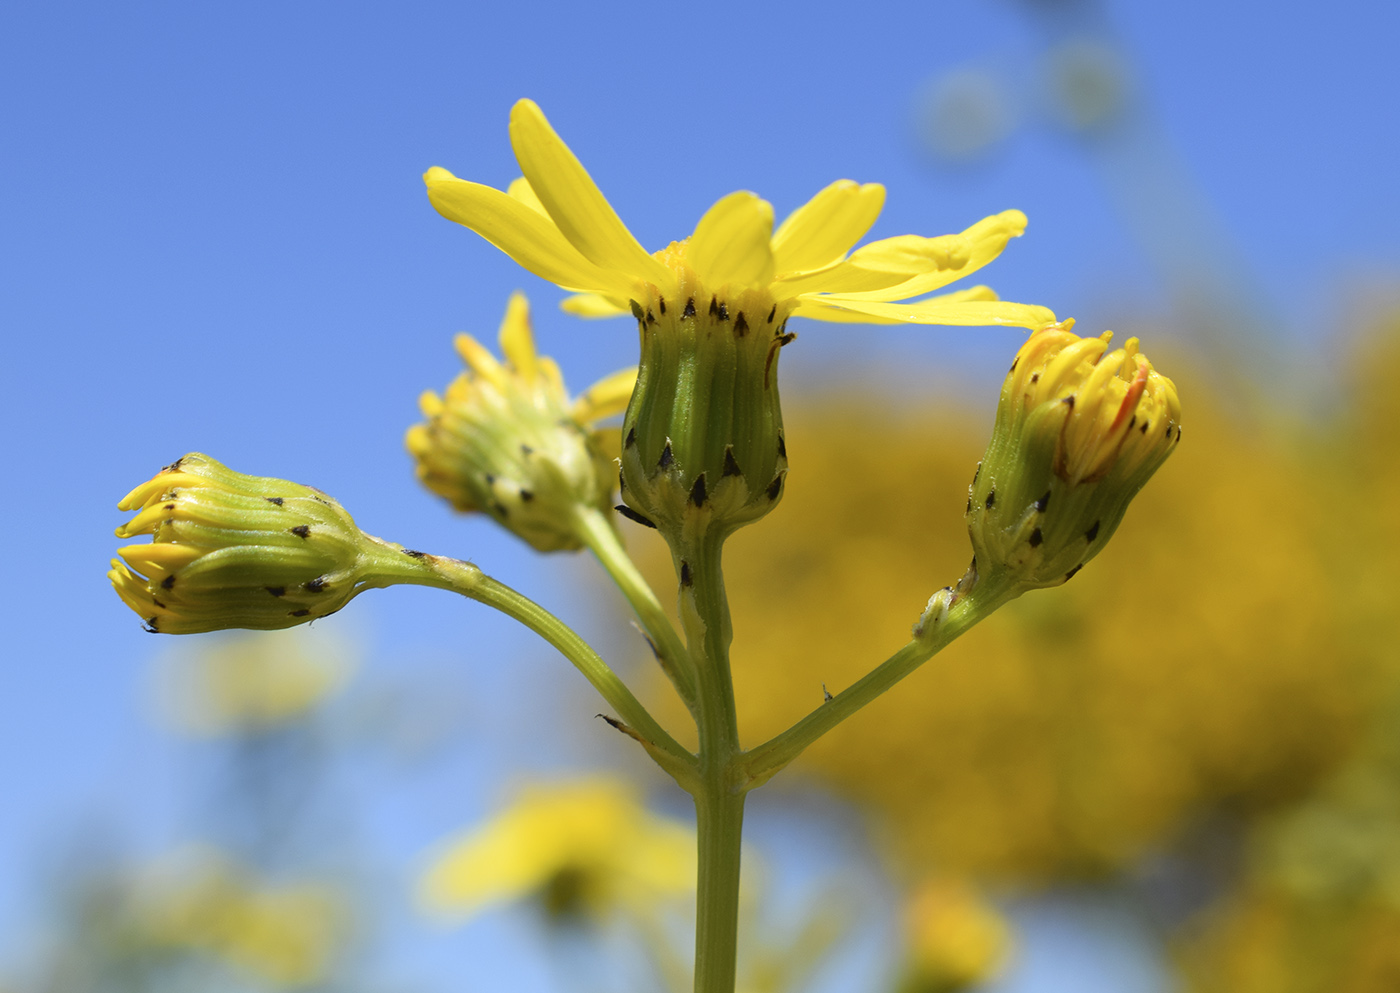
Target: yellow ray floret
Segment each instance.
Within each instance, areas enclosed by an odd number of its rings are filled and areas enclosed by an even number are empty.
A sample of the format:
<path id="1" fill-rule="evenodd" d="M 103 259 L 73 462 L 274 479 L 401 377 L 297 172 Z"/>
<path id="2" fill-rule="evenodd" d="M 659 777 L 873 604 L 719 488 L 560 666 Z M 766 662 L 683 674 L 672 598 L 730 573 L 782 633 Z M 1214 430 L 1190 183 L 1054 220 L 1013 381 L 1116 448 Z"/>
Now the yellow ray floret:
<path id="1" fill-rule="evenodd" d="M 688 239 L 651 254 L 639 244 L 533 101 L 520 100 L 511 111 L 510 138 L 523 175 L 503 191 L 457 178 L 438 166 L 423 175 L 431 202 L 442 215 L 477 232 L 527 269 L 577 294 L 564 303 L 568 311 L 593 318 L 627 313 L 634 301 L 647 313 L 657 301 L 730 296 L 757 290 L 779 313 L 840 322 L 1044 326 L 1056 318 L 1044 307 L 1001 301 L 987 288 L 950 296 L 925 297 L 987 265 L 1026 227 L 1025 215 L 1013 209 L 981 220 L 961 233 L 931 238 L 906 235 L 854 247 L 878 216 L 884 201 L 883 186 L 842 180 L 832 183 L 775 228 L 772 205 L 746 190 L 725 196 L 705 213 Z"/>

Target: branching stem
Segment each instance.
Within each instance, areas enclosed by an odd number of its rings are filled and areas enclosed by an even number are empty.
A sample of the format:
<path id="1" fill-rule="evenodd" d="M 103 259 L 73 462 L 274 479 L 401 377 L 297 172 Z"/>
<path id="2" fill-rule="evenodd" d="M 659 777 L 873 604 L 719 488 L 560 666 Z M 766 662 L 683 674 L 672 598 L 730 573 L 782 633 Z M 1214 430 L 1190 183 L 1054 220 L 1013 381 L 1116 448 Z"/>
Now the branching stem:
<path id="1" fill-rule="evenodd" d="M 899 682 L 962 634 L 1015 596 L 1015 592 L 1007 586 L 984 581 L 954 603 L 941 618 L 929 622 L 928 629 L 914 638 L 897 652 L 853 684 L 822 704 L 787 730 L 746 753 L 742 762 L 743 789 L 748 790 L 762 785 L 795 759 L 811 744 Z"/>

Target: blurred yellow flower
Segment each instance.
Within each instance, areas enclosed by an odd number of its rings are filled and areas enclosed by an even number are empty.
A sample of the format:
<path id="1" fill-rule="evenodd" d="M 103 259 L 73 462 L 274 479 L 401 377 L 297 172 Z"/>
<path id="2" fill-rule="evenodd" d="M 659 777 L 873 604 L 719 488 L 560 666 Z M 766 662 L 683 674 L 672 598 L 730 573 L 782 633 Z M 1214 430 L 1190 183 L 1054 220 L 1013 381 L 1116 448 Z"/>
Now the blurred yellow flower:
<path id="1" fill-rule="evenodd" d="M 900 993 L 953 993 L 979 985 L 993 977 L 1005 963 L 1011 948 L 1010 930 L 1003 918 L 985 901 L 970 882 L 948 878 L 931 878 L 920 884 L 910 897 L 905 907 L 904 920 L 907 949 L 903 975 L 899 987 Z"/>
<path id="2" fill-rule="evenodd" d="M 435 859 L 420 884 L 423 903 L 430 911 L 447 916 L 466 917 L 495 902 L 536 899 L 552 919 L 602 916 L 621 905 L 639 909 L 655 908 L 658 900 L 692 893 L 696 876 L 696 841 L 692 828 L 648 813 L 632 788 L 621 780 L 598 777 L 522 788 L 511 804 L 490 820 L 451 841 Z"/>
<path id="3" fill-rule="evenodd" d="M 1400 906 L 1384 900 L 1313 901 L 1264 885 L 1250 885 L 1196 924 L 1198 935 L 1179 955 L 1191 993 L 1393 993 L 1400 988 Z"/>
<path id="4" fill-rule="evenodd" d="M 330 638 L 299 633 L 244 634 L 213 642 L 201 642 L 197 651 L 166 658 L 157 671 L 156 696 L 161 714 L 179 731 L 197 735 L 215 735 L 256 732 L 298 720 L 345 686 L 355 670 L 355 661 L 348 646 Z"/>
<path id="5" fill-rule="evenodd" d="M 324 979 L 339 942 L 344 938 L 347 922 L 342 902 L 331 888 L 314 883 L 272 884 L 257 880 L 248 870 L 213 848 L 192 848 L 180 851 L 151 866 L 139 882 L 128 909 L 134 933 L 148 945 L 211 954 L 277 988 L 290 989 L 312 986 Z"/>

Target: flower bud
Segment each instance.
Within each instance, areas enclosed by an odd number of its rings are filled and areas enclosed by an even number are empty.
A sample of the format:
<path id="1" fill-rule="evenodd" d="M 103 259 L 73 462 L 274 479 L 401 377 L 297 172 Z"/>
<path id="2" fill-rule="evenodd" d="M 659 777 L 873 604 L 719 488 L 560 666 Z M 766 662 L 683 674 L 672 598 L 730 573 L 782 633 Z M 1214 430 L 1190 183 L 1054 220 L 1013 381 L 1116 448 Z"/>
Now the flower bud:
<path id="1" fill-rule="evenodd" d="M 231 470 L 211 458 L 197 453 L 186 455 L 128 494 L 117 506 L 138 514 L 115 532 L 122 539 L 150 533 L 153 542 L 122 547 L 108 575 L 122 600 L 144 619 L 150 632 L 195 633 L 231 628 L 284 629 L 333 613 L 370 584 L 369 568 L 380 543 L 362 534 L 342 506 L 319 490 L 278 479 L 248 476 Z"/>
<path id="2" fill-rule="evenodd" d="M 966 514 L 978 572 L 985 577 L 998 572 L 1020 589 L 1060 585 L 1106 545 L 1135 495 L 1177 445 L 1180 437 L 1180 405 L 1174 383 L 1156 372 L 1131 337 L 1121 349 L 1108 351 L 1112 333 L 1085 339 L 1071 333 L 1072 320 L 1034 332 L 1017 355 L 1002 390 L 992 439 L 970 487 Z"/>
<path id="3" fill-rule="evenodd" d="M 499 334 L 505 364 L 467 334 L 457 336 L 456 347 L 469 369 L 458 376 L 442 398 L 429 390 L 419 401 L 427 421 L 409 428 L 405 444 L 416 459 L 418 479 L 461 511 L 482 511 L 540 551 L 573 550 L 582 546 L 576 523 L 580 507 L 609 511 L 617 470 L 605 454 L 592 422 L 622 411 L 635 381 L 635 370 L 626 370 L 601 381 L 576 401 L 569 399 L 557 364 L 536 353 L 526 298 L 518 292 L 511 297 Z"/>

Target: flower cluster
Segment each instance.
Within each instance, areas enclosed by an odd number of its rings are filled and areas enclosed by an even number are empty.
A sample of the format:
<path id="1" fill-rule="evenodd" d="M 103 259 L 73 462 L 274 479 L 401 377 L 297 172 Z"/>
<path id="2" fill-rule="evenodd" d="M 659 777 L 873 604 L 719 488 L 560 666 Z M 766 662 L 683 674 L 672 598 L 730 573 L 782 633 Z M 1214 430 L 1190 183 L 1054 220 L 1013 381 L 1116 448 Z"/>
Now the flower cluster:
<path id="1" fill-rule="evenodd" d="M 577 293 L 564 306 L 580 316 L 634 315 L 641 341 L 640 372 L 623 425 L 622 496 L 633 515 L 658 526 L 670 541 L 685 533 L 731 530 L 766 514 L 779 499 L 788 464 L 777 390 L 777 351 L 796 337 L 786 326 L 792 316 L 839 322 L 1041 326 L 1055 319 L 1045 307 L 1003 302 L 986 286 L 928 296 L 988 264 L 1025 228 L 1026 217 L 1014 209 L 986 218 L 959 234 L 928 238 L 906 234 L 853 248 L 877 219 L 884 202 L 884 187 L 843 180 L 829 185 L 775 228 L 771 204 L 744 190 L 724 197 L 701 218 L 691 236 L 651 254 L 644 250 L 534 103 L 523 99 L 512 110 L 509 135 L 523 175 L 504 191 L 464 180 L 437 166 L 424 174 L 430 200 L 442 215 L 477 232 L 531 271 Z"/>

